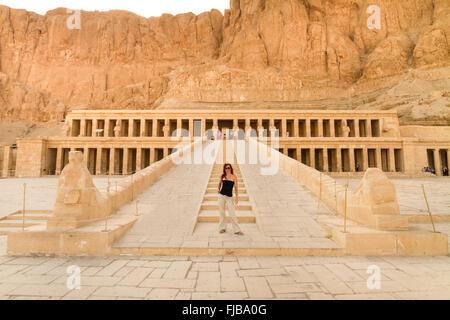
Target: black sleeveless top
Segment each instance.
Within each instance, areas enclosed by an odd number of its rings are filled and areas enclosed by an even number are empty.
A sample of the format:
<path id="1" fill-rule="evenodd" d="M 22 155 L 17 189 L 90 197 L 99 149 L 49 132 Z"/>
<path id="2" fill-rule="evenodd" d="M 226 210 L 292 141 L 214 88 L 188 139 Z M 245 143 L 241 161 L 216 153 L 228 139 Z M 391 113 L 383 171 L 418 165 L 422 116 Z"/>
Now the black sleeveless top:
<path id="1" fill-rule="evenodd" d="M 221 194 L 225 196 L 232 197 L 233 195 L 233 193 L 234 181 L 226 180 L 222 180 L 222 187 L 220 193 Z"/>

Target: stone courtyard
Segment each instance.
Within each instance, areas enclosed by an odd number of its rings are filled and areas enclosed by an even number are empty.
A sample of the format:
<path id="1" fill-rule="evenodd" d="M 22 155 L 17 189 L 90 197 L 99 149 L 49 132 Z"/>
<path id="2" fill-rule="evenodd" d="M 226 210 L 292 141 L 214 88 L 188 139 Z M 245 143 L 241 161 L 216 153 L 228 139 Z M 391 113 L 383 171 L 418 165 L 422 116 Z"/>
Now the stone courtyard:
<path id="1" fill-rule="evenodd" d="M 122 248 L 169 248 L 173 247 L 240 248 L 306 248 L 316 250 L 341 248 L 329 236 L 316 217 L 333 216 L 332 210 L 323 204 L 319 205 L 317 197 L 282 170 L 274 175 L 261 176 L 259 165 L 240 164 L 240 171 L 243 202 L 253 204 L 259 224 L 241 223 L 245 235 L 241 237 L 230 234 L 218 235 L 216 223 L 197 222 L 196 203 L 202 201 L 205 185 L 209 185 L 210 175 L 214 176 L 213 164 L 185 165 L 181 164 L 172 169 L 153 185 L 136 196 L 139 217 L 133 227 L 113 246 L 121 256 L 75 257 L 16 256 L 6 255 L 7 236 L 0 236 L 0 299 L 57 299 L 96 300 L 100 299 L 201 300 L 292 299 L 296 300 L 399 299 L 450 299 L 450 256 L 418 257 L 388 257 L 331 255 L 313 251 L 313 256 L 254 256 L 237 255 L 215 256 L 131 255 Z M 421 195 L 421 185 L 425 184 L 432 213 L 446 217 L 450 214 L 448 198 L 449 180 L 445 178 L 392 178 L 397 188 L 401 215 L 422 214 L 427 210 Z M 28 185 L 27 205 L 40 210 L 53 210 L 58 178 L 10 178 L 0 180 L 2 211 L 2 217 L 20 209 L 22 199 L 19 195 L 24 183 Z M 102 194 L 118 182 L 131 179 L 128 177 L 95 177 L 95 185 Z M 370 288 L 368 267 L 379 267 L 381 277 L 380 288 Z M 80 267 L 80 289 L 71 289 L 68 285 L 72 275 L 69 266 Z M 123 206 L 116 215 L 134 215 L 136 211 L 136 200 Z M 339 184 L 349 183 L 349 189 L 354 190 L 361 179 L 338 179 Z M 450 234 L 449 221 L 435 223 L 438 231 Z M 431 229 L 431 223 L 420 223 L 422 228 Z"/>
<path id="2" fill-rule="evenodd" d="M 165 14 L 158 17 L 117 7 L 105 12 L 59 8 L 40 13 L 0 6 L 0 300 L 41 299 L 69 300 L 120 299 L 173 300 L 259 300 L 280 299 L 309 300 L 404 300 L 429 299 L 450 300 L 450 22 L 449 0 L 358 1 L 230 0 L 228 6 L 201 13 Z M 224 189 L 233 183 L 235 199 Z M 223 202 L 229 206 L 224 216 Z"/>
<path id="3" fill-rule="evenodd" d="M 205 257 L 156 256 L 144 257 L 82 257 L 78 258 L 60 257 L 18 257 L 0 256 L 0 299 L 74 299 L 78 300 L 93 299 L 131 299 L 135 300 L 148 299 L 217 300 L 272 299 L 318 300 L 323 299 L 378 299 L 450 299 L 450 257 L 420 257 L 416 258 L 394 257 L 244 257 L 219 256 Z M 368 274 L 367 267 L 377 265 L 381 271 L 381 289 L 369 289 L 367 285 Z M 79 266 L 81 272 L 80 289 L 69 290 L 66 284 L 70 275 L 66 269 L 73 265 Z"/>

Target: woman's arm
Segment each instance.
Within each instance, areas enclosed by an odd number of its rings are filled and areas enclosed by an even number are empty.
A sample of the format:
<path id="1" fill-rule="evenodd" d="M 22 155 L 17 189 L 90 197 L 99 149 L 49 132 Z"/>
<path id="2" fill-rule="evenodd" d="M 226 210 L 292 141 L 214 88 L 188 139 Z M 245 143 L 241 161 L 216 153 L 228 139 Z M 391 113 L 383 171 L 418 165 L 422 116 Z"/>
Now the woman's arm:
<path id="1" fill-rule="evenodd" d="M 222 180 L 220 179 L 218 187 L 218 192 L 219 194 L 222 186 Z"/>

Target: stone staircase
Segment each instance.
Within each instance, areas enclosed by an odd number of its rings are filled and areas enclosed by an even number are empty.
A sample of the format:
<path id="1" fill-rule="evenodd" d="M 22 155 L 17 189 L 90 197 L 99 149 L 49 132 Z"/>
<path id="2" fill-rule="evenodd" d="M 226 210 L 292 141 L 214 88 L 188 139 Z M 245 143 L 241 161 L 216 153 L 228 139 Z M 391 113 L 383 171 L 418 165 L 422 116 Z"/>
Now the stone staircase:
<path id="1" fill-rule="evenodd" d="M 250 199 L 248 194 L 246 185 L 241 172 L 234 153 L 230 147 L 229 141 L 224 141 L 222 147 L 219 151 L 216 162 L 213 167 L 198 215 L 197 220 L 197 224 L 202 223 L 219 223 L 220 217 L 218 202 L 218 188 L 220 179 L 223 172 L 223 163 L 227 162 L 232 163 L 234 173 L 238 179 L 239 202 L 235 209 L 236 214 L 238 218 L 238 223 L 245 223 L 256 224 L 256 219 Z M 232 222 L 227 212 L 226 212 L 228 222 Z"/>
<path id="2" fill-rule="evenodd" d="M 52 215 L 52 211 L 48 210 L 26 210 L 24 217 L 21 209 L 8 215 L 0 219 L 0 235 L 6 235 L 11 232 L 22 231 L 22 227 L 27 228 L 33 226 L 45 224 Z"/>

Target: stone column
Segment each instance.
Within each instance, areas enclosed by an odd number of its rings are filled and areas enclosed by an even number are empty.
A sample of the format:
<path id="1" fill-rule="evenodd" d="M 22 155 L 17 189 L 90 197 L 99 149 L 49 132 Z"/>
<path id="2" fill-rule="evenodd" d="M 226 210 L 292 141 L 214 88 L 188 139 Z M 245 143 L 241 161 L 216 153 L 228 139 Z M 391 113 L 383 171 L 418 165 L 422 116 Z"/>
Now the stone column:
<path id="1" fill-rule="evenodd" d="M 368 150 L 368 149 L 369 148 L 365 147 L 363 149 L 363 167 L 361 168 L 363 172 L 369 168 Z"/>
<path id="2" fill-rule="evenodd" d="M 158 131 L 157 132 L 158 119 L 152 119 L 152 137 L 157 137 Z"/>
<path id="3" fill-rule="evenodd" d="M 92 137 L 97 137 L 97 135 L 96 131 L 98 128 L 98 121 L 97 119 L 93 119 L 92 122 Z"/>
<path id="4" fill-rule="evenodd" d="M 310 164 L 312 168 L 316 169 L 315 162 L 315 150 L 316 149 L 312 148 L 310 150 Z"/>
<path id="5" fill-rule="evenodd" d="M 305 121 L 306 131 L 306 137 L 311 137 L 311 121 L 310 119 L 306 119 Z"/>
<path id="6" fill-rule="evenodd" d="M 104 133 L 104 137 L 109 137 L 110 125 L 110 119 L 105 119 L 104 122 L 105 120 Z"/>
<path id="7" fill-rule="evenodd" d="M 329 171 L 328 164 L 329 166 L 328 155 L 328 150 L 327 148 L 323 148 L 323 170 L 324 172 L 328 172 Z"/>
<path id="8" fill-rule="evenodd" d="M 233 119 L 233 128 L 238 127 L 238 119 Z"/>
<path id="9" fill-rule="evenodd" d="M 128 137 L 133 137 L 134 129 L 134 119 L 130 119 L 128 120 L 129 122 L 128 133 Z"/>
<path id="10" fill-rule="evenodd" d="M 156 151 L 155 153 L 155 148 L 151 148 L 150 151 L 150 164 L 151 164 L 155 163 L 156 157 L 155 158 Z"/>
<path id="11" fill-rule="evenodd" d="M 335 137 L 335 124 L 334 119 L 330 119 L 329 122 L 330 120 L 329 124 L 330 122 L 330 137 Z"/>
<path id="12" fill-rule="evenodd" d="M 189 135 L 191 139 L 194 137 L 194 123 L 193 119 L 189 119 Z"/>
<path id="13" fill-rule="evenodd" d="M 169 148 L 164 148 L 163 151 L 163 156 L 164 158 L 168 156 L 169 154 Z"/>
<path id="14" fill-rule="evenodd" d="M 350 172 L 355 172 L 355 159 L 354 148 L 349 148 L 349 152 Z"/>
<path id="15" fill-rule="evenodd" d="M 146 122 L 144 118 L 141 118 L 140 121 L 140 137 L 145 137 L 145 126 Z"/>
<path id="16" fill-rule="evenodd" d="M 110 148 L 110 154 L 109 171 L 109 175 L 113 175 L 115 174 L 114 170 L 115 164 L 115 150 L 114 148 Z"/>
<path id="17" fill-rule="evenodd" d="M 123 148 L 123 162 L 122 173 L 123 175 L 127 175 L 128 173 L 128 150 L 129 152 L 128 148 Z"/>
<path id="18" fill-rule="evenodd" d="M 360 137 L 359 121 L 359 119 L 355 119 L 354 121 L 355 133 L 355 137 Z"/>
<path id="19" fill-rule="evenodd" d="M 294 119 L 294 137 L 299 137 L 299 119 Z"/>
<path id="20" fill-rule="evenodd" d="M 83 152 L 83 160 L 85 165 L 86 165 L 89 169 L 88 164 L 89 148 L 88 147 L 84 147 Z"/>
<path id="21" fill-rule="evenodd" d="M 282 126 L 281 131 L 282 131 L 281 133 L 281 137 L 286 138 L 287 136 L 287 119 L 285 118 L 282 119 L 281 128 Z"/>
<path id="22" fill-rule="evenodd" d="M 96 161 L 96 175 L 101 175 L 102 159 L 102 148 L 97 148 Z"/>
<path id="23" fill-rule="evenodd" d="M 206 119 L 202 118 L 201 121 L 201 134 L 202 140 L 205 136 L 206 130 Z"/>
<path id="24" fill-rule="evenodd" d="M 182 128 L 182 119 L 177 119 L 177 136 L 178 138 L 182 136 L 181 132 Z"/>
<path id="25" fill-rule="evenodd" d="M 389 151 L 389 171 L 391 172 L 395 172 L 395 148 L 390 148 Z M 436 174 L 439 171 L 437 167 L 436 169 Z"/>
<path id="26" fill-rule="evenodd" d="M 3 162 L 2 175 L 4 177 L 9 177 L 9 166 L 10 160 L 12 157 L 12 148 L 9 146 L 3 146 L 5 147 L 0 147 L 2 149 L 0 149 L 3 154 Z"/>
<path id="27" fill-rule="evenodd" d="M 336 150 L 337 156 L 337 172 L 342 172 L 342 153 L 341 148 L 337 148 Z"/>
<path id="28" fill-rule="evenodd" d="M 81 119 L 80 122 L 80 136 L 82 137 L 86 136 L 86 119 Z"/>
<path id="29" fill-rule="evenodd" d="M 439 154 L 438 149 L 433 149 L 434 166 L 436 174 L 436 176 L 440 176 L 442 175 L 441 170 L 439 163 Z"/>
<path id="30" fill-rule="evenodd" d="M 55 174 L 58 175 L 62 174 L 61 173 L 62 161 L 62 148 L 57 148 L 56 166 Z"/>
<path id="31" fill-rule="evenodd" d="M 165 138 L 169 138 L 170 136 L 170 129 L 169 120 L 167 119 L 166 118 L 164 122 L 163 133 Z"/>
<path id="32" fill-rule="evenodd" d="M 303 149 L 299 148 L 296 148 L 297 157 L 297 161 L 301 162 L 302 158 L 301 160 L 301 150 Z"/>
<path id="33" fill-rule="evenodd" d="M 274 131 L 273 131 L 275 128 L 275 123 L 274 119 L 269 119 L 269 127 L 268 134 L 267 132 L 268 137 L 272 138 L 274 133 Z"/>
<path id="34" fill-rule="evenodd" d="M 136 171 L 138 171 L 142 170 L 142 148 L 137 148 L 136 151 Z"/>
<path id="35" fill-rule="evenodd" d="M 371 121 L 372 120 L 368 119 L 366 121 L 366 133 L 367 137 L 372 137 Z"/>
<path id="36" fill-rule="evenodd" d="M 318 137 L 322 137 L 324 136 L 323 127 L 323 119 L 318 119 Z"/>
<path id="37" fill-rule="evenodd" d="M 376 148 L 376 163 L 377 169 L 378 167 L 381 171 L 382 169 L 382 161 L 381 152 L 381 148 Z"/>

